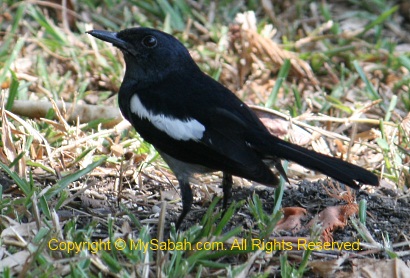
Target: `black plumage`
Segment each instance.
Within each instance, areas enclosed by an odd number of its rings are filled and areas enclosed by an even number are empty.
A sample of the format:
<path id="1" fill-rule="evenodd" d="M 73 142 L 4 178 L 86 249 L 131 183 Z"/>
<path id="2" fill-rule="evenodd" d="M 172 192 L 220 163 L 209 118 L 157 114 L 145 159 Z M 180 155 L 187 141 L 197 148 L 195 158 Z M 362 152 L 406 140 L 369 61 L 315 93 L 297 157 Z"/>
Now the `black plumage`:
<path id="1" fill-rule="evenodd" d="M 126 65 L 126 70 L 119 94 L 119 103 L 122 114 L 132 124 L 142 137 L 156 148 L 175 174 L 180 184 L 183 204 L 183 209 L 176 226 L 179 227 L 192 204 L 192 194 L 188 179 L 192 174 L 219 171 L 224 172 L 223 185 L 225 207 L 231 193 L 232 175 L 243 177 L 272 187 L 278 183 L 278 178 L 272 172 L 268 165 L 274 164 L 282 175 L 285 175 L 279 159 L 291 160 L 308 168 L 319 171 L 353 188 L 359 188 L 357 182 L 372 185 L 378 185 L 378 179 L 376 175 L 362 168 L 336 158 L 320 154 L 280 139 L 270 134 L 250 108 L 225 87 L 201 71 L 191 57 L 188 51 L 177 39 L 170 35 L 157 30 L 146 28 L 130 28 L 117 33 L 97 30 L 89 31 L 90 35 L 113 44 L 123 52 Z"/>

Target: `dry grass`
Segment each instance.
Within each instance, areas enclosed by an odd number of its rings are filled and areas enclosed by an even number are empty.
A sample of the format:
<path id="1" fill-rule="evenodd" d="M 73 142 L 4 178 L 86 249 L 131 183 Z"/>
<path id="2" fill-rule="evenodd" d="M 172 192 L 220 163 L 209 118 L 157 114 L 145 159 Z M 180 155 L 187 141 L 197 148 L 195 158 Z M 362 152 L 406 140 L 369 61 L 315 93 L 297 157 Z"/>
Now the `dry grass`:
<path id="1" fill-rule="evenodd" d="M 249 104 L 266 107 L 255 109 L 272 132 L 320 152 L 339 157 L 371 170 L 380 177 L 382 187 L 406 194 L 410 181 L 409 168 L 410 136 L 410 60 L 409 21 L 401 12 L 407 6 L 394 7 L 390 1 L 375 1 L 370 7 L 355 1 L 347 3 L 336 1 L 323 5 L 310 0 L 306 6 L 290 0 L 274 6 L 268 1 L 250 1 L 246 7 L 242 2 L 221 1 L 220 5 L 205 1 L 133 1 L 132 5 L 119 0 L 103 4 L 91 0 L 78 3 L 68 1 L 5 1 L 0 4 L 0 30 L 1 140 L 0 153 L 1 169 L 1 238 L 2 242 L 0 264 L 4 275 L 54 276 L 73 275 L 149 276 L 218 275 L 246 276 L 266 272 L 274 273 L 304 275 L 310 253 L 300 256 L 300 266 L 292 267 L 285 255 L 278 261 L 261 252 L 147 252 L 140 250 L 113 250 L 94 253 L 84 249 L 75 254 L 53 249 L 48 244 L 52 238 L 62 242 L 113 241 L 118 238 L 150 240 L 154 229 L 162 239 L 164 228 L 165 207 L 161 201 L 170 201 L 168 207 L 178 208 L 179 196 L 173 188 L 177 183 L 154 149 L 142 140 L 128 124 L 120 121 L 114 94 L 118 91 L 124 68 L 121 54 L 110 45 L 102 43 L 83 33 L 87 30 L 97 28 L 117 30 L 138 25 L 160 28 L 174 34 L 187 46 L 202 69 L 228 87 Z M 224 219 L 219 220 L 220 215 L 212 215 L 213 202 L 202 223 L 204 228 L 193 227 L 181 235 L 171 231 L 171 239 L 207 240 L 231 242 L 233 237 L 247 232 L 238 229 L 226 231 L 222 228 L 240 205 L 233 205 Z M 203 189 L 195 201 L 205 204 L 218 192 L 219 175 L 205 177 L 200 181 L 210 185 L 208 191 Z M 254 198 L 254 214 L 259 215 L 259 227 L 272 232 L 281 214 L 265 215 Z M 290 163 L 289 174 L 292 179 L 316 177 Z M 237 265 L 229 264 L 231 255 L 240 260 Z M 338 262 L 325 273 L 332 273 L 343 261 Z M 262 259 L 266 261 L 258 270 L 253 266 Z M 401 257 L 389 250 L 388 257 Z M 235 180 L 247 186 L 247 181 Z M 66 2 L 68 10 L 60 4 Z"/>

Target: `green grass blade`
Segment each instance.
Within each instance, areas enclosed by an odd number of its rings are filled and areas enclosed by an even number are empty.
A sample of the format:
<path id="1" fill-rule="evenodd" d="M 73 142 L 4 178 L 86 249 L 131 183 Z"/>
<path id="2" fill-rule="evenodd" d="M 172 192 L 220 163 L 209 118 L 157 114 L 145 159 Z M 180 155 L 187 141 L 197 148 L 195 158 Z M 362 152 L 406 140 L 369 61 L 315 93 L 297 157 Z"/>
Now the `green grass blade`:
<path id="1" fill-rule="evenodd" d="M 226 226 L 236 210 L 240 205 L 243 205 L 243 202 L 238 203 L 234 202 L 225 210 L 225 211 L 222 218 L 218 224 L 215 230 L 214 235 L 220 235 L 222 232 L 224 227 L 226 227 Z"/>
<path id="2" fill-rule="evenodd" d="M 181 15 L 178 10 L 179 9 L 174 8 L 170 5 L 169 1 L 161 0 L 157 0 L 157 2 L 160 7 L 163 11 L 165 15 L 169 15 L 173 27 L 178 30 L 181 31 L 185 29 L 185 24 L 183 19 Z"/>
<path id="3" fill-rule="evenodd" d="M 272 215 L 276 214 L 280 209 L 282 206 L 282 200 L 284 192 L 285 186 L 286 181 L 285 180 L 281 175 L 280 178 L 280 182 L 278 187 L 275 191 L 275 203 Z M 283 169 L 287 172 L 288 165 L 288 161 L 283 161 Z"/>
<path id="4" fill-rule="evenodd" d="M 360 222 L 364 225 L 366 224 L 366 220 L 367 206 L 367 201 L 365 199 L 361 199 L 359 203 L 359 218 Z"/>
<path id="5" fill-rule="evenodd" d="M 19 177 L 17 173 L 12 170 L 6 165 L 0 162 L 0 166 L 16 183 L 26 196 L 29 196 L 31 193 L 31 187 L 28 181 L 25 180 Z"/>
<path id="6" fill-rule="evenodd" d="M 282 85 L 283 81 L 285 81 L 289 73 L 291 67 L 291 63 L 289 59 L 285 59 L 283 64 L 278 74 L 278 76 L 274 86 L 270 95 L 267 102 L 266 101 L 265 107 L 267 107 L 271 108 L 276 102 L 277 96 Z"/>
<path id="7" fill-rule="evenodd" d="M 388 122 L 390 120 L 392 113 L 396 107 L 397 103 L 397 95 L 393 95 L 390 102 L 388 109 L 385 116 L 384 121 Z"/>
<path id="8" fill-rule="evenodd" d="M 10 164 L 9 167 L 12 168 L 17 165 L 20 159 L 22 159 L 23 155 L 24 157 L 24 152 L 22 152 L 19 154 L 18 155 Z"/>
<path id="9" fill-rule="evenodd" d="M 15 61 L 23 46 L 25 41 L 25 37 L 20 37 L 17 41 L 16 45 L 13 48 L 13 50 L 9 56 L 8 60 L 5 63 L 2 67 L 2 70 L 0 74 L 0 83 L 1 85 L 4 81 L 7 73 L 10 68 L 11 64 Z"/>
<path id="10" fill-rule="evenodd" d="M 28 5 L 27 7 L 30 15 L 36 20 L 38 24 L 40 24 L 53 39 L 57 43 L 63 45 L 67 45 L 67 39 L 63 32 L 60 31 L 58 27 L 54 26 L 54 24 L 48 20 L 40 10 L 36 8 L 32 5 Z"/>
<path id="11" fill-rule="evenodd" d="M 14 102 L 14 101 L 17 97 L 18 92 L 19 82 L 17 77 L 14 71 L 10 70 L 11 76 L 11 83 L 9 88 L 9 92 L 7 100 L 5 107 L 5 109 L 10 111 L 12 109 Z"/>
<path id="12" fill-rule="evenodd" d="M 18 27 L 20 26 L 25 9 L 25 5 L 19 5 L 18 10 L 17 8 L 16 12 L 13 17 L 13 21 L 12 26 L 9 33 L 9 36 L 6 35 L 3 39 L 3 40 L 0 47 L 0 57 L 4 56 L 8 53 L 10 49 L 14 48 L 9 46 L 14 42 L 14 40 L 16 33 Z M 2 83 L 1 81 L 0 84 Z"/>
<path id="13" fill-rule="evenodd" d="M 367 25 L 366 25 L 364 29 L 359 35 L 361 36 L 367 32 L 371 29 L 381 24 L 387 20 L 390 16 L 398 10 L 398 6 L 395 6 L 390 9 L 386 11 L 379 16 L 373 21 Z"/>
<path id="14" fill-rule="evenodd" d="M 406 69 L 410 71 L 410 58 L 404 55 L 400 55 L 398 59 L 401 65 L 405 67 Z"/>
<path id="15" fill-rule="evenodd" d="M 41 209 L 41 210 L 45 215 L 48 219 L 50 219 L 52 218 L 50 209 L 48 204 L 47 201 L 44 196 L 40 196 L 42 197 L 39 197 L 39 206 Z"/>
<path id="16" fill-rule="evenodd" d="M 365 83 L 368 94 L 368 97 L 372 100 L 378 100 L 380 97 L 373 85 L 367 77 L 363 70 L 359 64 L 358 60 L 354 60 L 353 63 L 354 66 L 360 77 L 364 83 Z"/>
<path id="17" fill-rule="evenodd" d="M 28 160 L 27 162 L 26 160 L 26 165 L 29 166 L 33 167 L 37 167 L 46 171 L 49 173 L 54 175 L 55 173 L 55 171 L 51 168 L 41 163 L 30 160 Z"/>
<path id="18" fill-rule="evenodd" d="M 49 199 L 57 194 L 67 187 L 68 185 L 86 175 L 106 161 L 106 160 L 105 156 L 104 158 L 92 163 L 83 169 L 82 169 L 75 173 L 68 175 L 57 182 L 55 186 L 54 186 L 47 192 L 45 194 L 46 199 L 49 200 Z"/>

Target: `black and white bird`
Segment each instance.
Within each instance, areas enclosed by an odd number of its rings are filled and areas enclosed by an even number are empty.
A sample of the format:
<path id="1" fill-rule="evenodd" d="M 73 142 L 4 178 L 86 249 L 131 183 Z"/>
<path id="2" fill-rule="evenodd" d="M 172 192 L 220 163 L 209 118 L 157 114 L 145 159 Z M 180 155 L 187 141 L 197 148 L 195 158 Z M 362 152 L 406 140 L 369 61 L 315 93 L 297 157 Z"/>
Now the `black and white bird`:
<path id="1" fill-rule="evenodd" d="M 158 30 L 147 28 L 132 28 L 117 32 L 111 32 L 99 30 L 92 30 L 87 33 L 99 39 L 111 43 L 122 51 L 126 65 L 126 71 L 119 93 L 119 104 L 122 114 L 145 140 L 154 146 L 177 177 L 180 186 L 183 208 L 176 225 L 178 229 L 184 218 L 191 208 L 193 197 L 189 181 L 192 174 L 219 171 L 223 172 L 222 184 L 224 196 L 223 204 L 225 208 L 232 189 L 232 175 L 242 177 L 265 185 L 274 186 L 278 184 L 278 179 L 268 166 L 274 164 L 281 174 L 285 175 L 279 159 L 287 159 L 303 166 L 323 173 L 353 188 L 359 188 L 358 183 L 373 185 L 379 185 L 377 176 L 362 168 L 336 158 L 314 152 L 271 135 L 252 110 L 228 89 L 201 71 L 190 55 L 187 49 L 174 37 Z"/>

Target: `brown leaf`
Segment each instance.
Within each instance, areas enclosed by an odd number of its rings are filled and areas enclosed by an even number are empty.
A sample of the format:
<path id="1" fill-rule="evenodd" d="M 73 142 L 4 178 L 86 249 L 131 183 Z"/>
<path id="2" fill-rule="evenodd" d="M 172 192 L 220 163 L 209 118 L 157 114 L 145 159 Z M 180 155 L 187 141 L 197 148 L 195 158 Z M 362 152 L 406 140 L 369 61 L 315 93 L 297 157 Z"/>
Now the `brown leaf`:
<path id="1" fill-rule="evenodd" d="M 403 261 L 397 258 L 391 260 L 387 260 L 373 259 L 367 258 L 365 259 L 354 259 L 352 263 L 353 265 L 353 277 L 390 277 L 394 278 L 405 277 L 409 277 L 410 269 Z"/>
<path id="2" fill-rule="evenodd" d="M 12 133 L 10 123 L 8 120 L 4 106 L 3 102 L 2 109 L 2 135 L 3 151 L 8 161 L 2 161 L 7 164 L 8 164 L 13 161 L 14 161 L 17 156 L 17 152 L 12 138 Z"/>
<path id="3" fill-rule="evenodd" d="M 275 32 L 266 27 L 262 33 L 266 33 L 263 35 L 258 33 L 257 22 L 256 17 L 254 12 L 246 12 L 237 15 L 235 20 L 240 25 L 235 28 L 231 28 L 231 33 L 235 31 L 234 35 L 231 35 L 231 44 L 235 47 L 233 47 L 241 56 L 242 60 L 238 67 L 241 73 L 241 66 L 246 68 L 245 72 L 241 74 L 241 81 L 246 76 L 251 69 L 250 64 L 253 62 L 259 63 L 268 58 L 266 62 L 270 62 L 279 69 L 287 58 L 291 63 L 291 75 L 294 75 L 299 78 L 307 78 L 314 85 L 319 84 L 309 64 L 298 57 L 296 53 L 282 49 L 279 45 L 272 40 L 271 37 Z"/>
<path id="4" fill-rule="evenodd" d="M 33 255 L 28 251 L 24 250 L 5 257 L 1 260 L 0 261 L 0 269 L 4 270 L 6 267 L 17 272 L 18 273 L 22 270 L 28 258 Z"/>
<path id="5" fill-rule="evenodd" d="M 322 237 L 323 241 L 328 242 L 333 241 L 332 232 L 339 228 L 345 228 L 347 221 L 350 216 L 358 213 L 359 208 L 357 204 L 347 204 L 349 205 L 338 206 L 334 206 L 328 207 L 318 214 L 318 218 L 313 219 L 309 222 L 307 226 L 310 227 L 317 221 L 321 223 L 323 227 L 323 232 Z"/>
<path id="6" fill-rule="evenodd" d="M 114 143 L 110 148 L 114 156 L 118 157 L 122 157 L 124 154 L 124 149 L 122 145 L 118 144 L 116 144 Z"/>
<path id="7" fill-rule="evenodd" d="M 306 209 L 299 207 L 286 207 L 282 209 L 284 214 L 284 216 L 277 224 L 275 228 L 275 231 L 281 230 L 290 231 L 294 233 L 298 232 L 300 230 L 301 226 L 301 219 L 305 216 L 307 212 Z"/>
<path id="8" fill-rule="evenodd" d="M 320 275 L 320 277 L 333 277 L 334 273 L 338 270 L 339 270 L 341 265 L 345 262 L 348 257 L 348 254 L 345 254 L 345 255 L 338 258 L 339 259 L 331 260 L 326 260 L 326 264 L 321 260 L 317 260 L 309 262 L 309 266 L 312 268 L 313 272 L 314 272 Z"/>
<path id="9" fill-rule="evenodd" d="M 17 239 L 25 237 L 29 237 L 33 236 L 37 233 L 36 224 L 35 222 L 25 223 L 14 223 L 10 221 L 11 226 L 8 227 L 2 231 L 1 236 L 2 239 L 9 239 L 9 240 L 13 239 Z"/>

